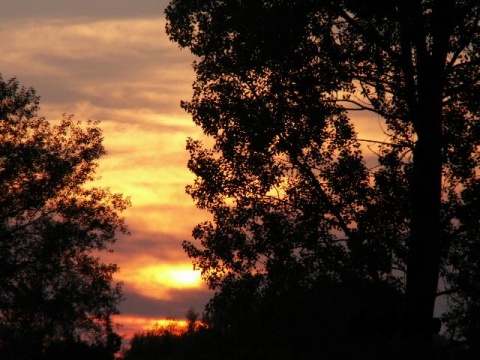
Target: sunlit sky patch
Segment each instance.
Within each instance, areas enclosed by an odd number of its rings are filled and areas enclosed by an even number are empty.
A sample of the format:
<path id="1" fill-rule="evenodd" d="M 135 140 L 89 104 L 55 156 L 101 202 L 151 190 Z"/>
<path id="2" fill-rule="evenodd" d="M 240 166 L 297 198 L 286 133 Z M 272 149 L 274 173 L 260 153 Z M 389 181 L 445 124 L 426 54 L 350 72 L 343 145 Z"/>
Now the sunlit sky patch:
<path id="1" fill-rule="evenodd" d="M 117 278 L 122 281 L 129 283 L 137 293 L 146 297 L 165 300 L 174 300 L 170 290 L 195 289 L 200 289 L 204 287 L 199 271 L 192 271 L 192 265 L 183 263 L 171 264 L 159 261 L 158 259 L 145 257 L 138 257 L 122 270 L 118 274 Z"/>

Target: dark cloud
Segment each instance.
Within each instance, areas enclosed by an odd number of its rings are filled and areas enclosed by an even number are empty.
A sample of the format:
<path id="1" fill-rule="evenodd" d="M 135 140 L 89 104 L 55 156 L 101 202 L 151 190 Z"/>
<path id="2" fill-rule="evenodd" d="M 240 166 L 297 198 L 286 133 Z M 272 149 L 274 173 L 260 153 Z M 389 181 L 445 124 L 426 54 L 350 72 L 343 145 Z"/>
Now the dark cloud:
<path id="1" fill-rule="evenodd" d="M 179 52 L 174 45 L 169 42 L 164 31 L 164 22 L 160 17 L 148 19 L 128 20 L 96 20 L 92 18 L 70 21 L 63 18 L 55 21 L 48 21 L 41 19 L 27 20 L 22 29 L 15 27 L 16 22 L 10 18 L 4 22 L 5 28 L 0 33 L 0 39 L 4 55 L 0 61 L 0 71 L 7 77 L 17 76 L 25 86 L 34 86 L 42 99 L 42 103 L 57 108 L 62 112 L 71 113 L 76 103 L 87 102 L 97 110 L 96 119 L 112 119 L 112 112 L 124 109 L 142 109 L 161 114 L 177 114 L 182 112 L 178 106 L 183 96 L 181 83 L 185 73 L 191 72 L 190 65 L 191 59 L 186 52 Z M 83 7 L 88 8 L 88 4 L 78 1 Z"/>
<path id="2" fill-rule="evenodd" d="M 166 262 L 190 262 L 187 256 L 182 249 L 181 244 L 184 239 L 181 236 L 170 233 L 154 232 L 143 231 L 135 229 L 132 229 L 132 235 L 119 237 L 119 238 L 114 246 L 114 255 L 110 257 L 114 260 L 116 256 L 120 260 L 124 260 L 121 258 L 130 258 L 133 256 L 137 256 L 148 255 L 148 256 L 156 259 L 159 263 Z M 122 261 L 118 261 L 121 267 Z"/>
<path id="3" fill-rule="evenodd" d="M 96 119 L 112 119 L 112 113 L 127 109 L 137 109 L 144 112 L 173 115 L 184 114 L 179 105 L 181 100 L 190 98 L 188 88 L 193 79 L 193 72 L 191 65 L 193 58 L 187 51 L 179 51 L 177 46 L 169 41 L 164 31 L 165 21 L 159 17 L 147 19 L 97 20 L 91 18 L 82 20 L 27 20 L 24 29 L 15 28 L 15 20 L 10 19 L 4 23 L 7 28 L 0 32 L 0 40 L 5 54 L 0 61 L 0 71 L 7 77 L 17 76 L 23 85 L 35 87 L 43 102 L 66 113 L 72 112 L 72 105 L 87 101 L 97 112 Z M 128 121 L 120 116 L 117 121 Z"/>
<path id="4" fill-rule="evenodd" d="M 126 301 L 122 303 L 120 310 L 123 315 L 153 318 L 160 318 L 169 317 L 179 319 L 183 318 L 186 311 L 192 307 L 201 313 L 212 295 L 212 291 L 205 289 L 199 290 L 170 290 L 171 300 L 159 300 L 146 297 L 133 292 L 125 292 Z"/>

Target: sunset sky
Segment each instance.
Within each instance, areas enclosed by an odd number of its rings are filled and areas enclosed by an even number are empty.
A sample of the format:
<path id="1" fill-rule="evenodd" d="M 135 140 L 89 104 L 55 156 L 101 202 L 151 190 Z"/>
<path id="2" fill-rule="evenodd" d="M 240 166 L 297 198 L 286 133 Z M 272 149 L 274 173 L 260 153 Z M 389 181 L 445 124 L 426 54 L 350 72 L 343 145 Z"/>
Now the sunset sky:
<path id="1" fill-rule="evenodd" d="M 201 132 L 179 106 L 180 101 L 189 99 L 194 75 L 191 65 L 194 57 L 169 41 L 165 33 L 164 9 L 168 0 L 0 0 L 0 72 L 5 79 L 16 77 L 23 86 L 33 86 L 41 97 L 41 115 L 50 120 L 60 119 L 63 113 L 74 114 L 77 119 L 100 120 L 108 153 L 100 162 L 98 185 L 107 186 L 114 192 L 119 192 L 131 197 L 133 205 L 125 214 L 132 236 L 119 238 L 112 255 L 104 259 L 121 266 L 115 280 L 124 282 L 125 301 L 121 306 L 122 315 L 116 319 L 122 326 L 120 334 L 128 334 L 152 325 L 155 321 L 169 317 L 182 318 L 190 306 L 202 311 L 211 294 L 201 282 L 181 247 L 182 240 L 189 239 L 193 226 L 209 216 L 197 210 L 184 189 L 194 179 L 186 167 L 188 156 L 185 150 L 185 141 L 188 136 L 198 137 Z"/>
<path id="2" fill-rule="evenodd" d="M 187 50 L 182 50 L 168 40 L 165 30 L 164 10 L 169 0 L 0 0 L 0 72 L 5 79 L 16 77 L 23 86 L 33 86 L 41 97 L 41 115 L 50 120 L 59 120 L 63 113 L 74 114 L 77 119 L 101 120 L 108 155 L 101 159 L 98 174 L 102 178 L 96 183 L 131 197 L 133 206 L 124 214 L 132 235 L 120 237 L 114 248 L 115 252 L 104 259 L 119 265 L 121 269 L 115 280 L 124 282 L 125 301 L 121 306 L 122 315 L 116 319 L 122 326 L 118 333 L 128 335 L 153 325 L 156 321 L 170 317 L 180 319 L 191 306 L 201 312 L 212 294 L 201 281 L 181 247 L 182 240 L 191 238 L 191 231 L 195 224 L 208 218 L 208 214 L 198 211 L 185 191 L 185 186 L 194 180 L 186 166 L 188 155 L 185 149 L 186 137 L 199 137 L 201 132 L 179 106 L 181 100 L 189 100 L 194 74 L 191 64 L 194 59 Z M 380 120 L 369 121 L 362 113 L 356 124 L 363 134 L 381 133 Z"/>

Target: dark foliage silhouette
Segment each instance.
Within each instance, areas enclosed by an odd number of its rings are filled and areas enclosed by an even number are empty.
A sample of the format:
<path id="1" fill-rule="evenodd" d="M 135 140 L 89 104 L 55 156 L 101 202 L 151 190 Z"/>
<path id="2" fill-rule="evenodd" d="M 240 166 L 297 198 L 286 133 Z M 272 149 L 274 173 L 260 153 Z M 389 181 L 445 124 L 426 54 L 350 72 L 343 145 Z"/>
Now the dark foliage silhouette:
<path id="1" fill-rule="evenodd" d="M 179 339 L 178 335 L 171 332 L 166 329 L 159 328 L 155 328 L 139 333 L 135 334 L 131 340 L 129 349 L 125 351 L 122 358 L 126 360 L 144 360 L 167 359 L 171 357 L 175 349 L 174 348 Z"/>
<path id="2" fill-rule="evenodd" d="M 107 189 L 93 187 L 90 182 L 95 179 L 96 159 L 105 154 L 101 131 L 95 122 L 82 123 L 66 116 L 54 126 L 38 114 L 40 100 L 32 88 L 21 87 L 16 79 L 5 80 L 0 77 L 0 359 L 48 359 L 73 358 L 110 359 L 120 346 L 120 337 L 114 332 L 111 316 L 118 313 L 118 304 L 122 300 L 121 287 L 112 283 L 112 275 L 117 269 L 116 264 L 105 264 L 97 257 L 101 252 L 108 251 L 115 240 L 117 231 L 126 234 L 127 228 L 119 215 L 130 203 L 119 194 L 113 194 Z"/>
<path id="3" fill-rule="evenodd" d="M 135 335 L 130 344 L 131 346 L 123 355 L 123 360 L 158 359 L 170 360 L 177 359 L 186 359 L 215 360 L 228 359 L 239 360 L 243 359 L 258 360 L 291 359 L 400 359 L 402 354 L 398 352 L 398 344 L 402 331 L 401 320 L 404 315 L 403 296 L 393 287 L 387 285 L 379 286 L 370 282 L 360 282 L 353 279 L 342 283 L 332 282 L 317 284 L 317 288 L 308 291 L 300 287 L 280 294 L 271 293 L 255 294 L 243 291 L 241 287 L 236 286 L 218 293 L 212 301 L 215 311 L 205 314 L 201 326 L 197 326 L 195 331 L 185 331 L 181 333 L 160 328 L 155 328 Z M 455 344 L 442 337 L 436 337 L 435 349 L 441 350 L 443 359 L 460 359 L 459 352 L 448 348 Z"/>
<path id="4" fill-rule="evenodd" d="M 254 293 L 287 291 L 296 285 L 308 290 L 327 282 L 345 282 L 350 277 L 393 286 L 405 293 L 405 314 L 401 316 L 405 357 L 432 357 L 433 342 L 432 327 L 436 297 L 446 296 L 450 306 L 444 320 L 453 339 L 466 341 L 466 348 L 474 352 L 479 322 L 479 190 L 480 132 L 479 113 L 480 33 L 479 28 L 480 2 L 472 0 L 356 1 L 215 0 L 211 1 L 173 0 L 167 9 L 167 32 L 171 39 L 197 56 L 193 99 L 181 104 L 212 141 L 209 147 L 194 139 L 188 140 L 189 168 L 197 176 L 194 184 L 187 189 L 199 207 L 212 213 L 213 221 L 197 225 L 192 235 L 200 244 L 185 242 L 184 248 L 211 287 L 218 290 L 217 296 L 246 285 Z M 381 124 L 384 134 L 383 139 L 359 139 L 352 118 L 360 112 L 369 112 L 373 122 Z M 369 144 L 373 152 L 364 153 L 361 143 Z"/>
<path id="5" fill-rule="evenodd" d="M 204 327 L 200 325 L 199 314 L 191 307 L 185 314 L 187 321 L 187 327 L 185 328 L 179 325 L 173 318 L 170 323 L 162 326 L 156 325 L 151 329 L 135 334 L 131 340 L 128 349 L 123 350 L 122 359 L 127 360 L 181 359 L 208 359 L 208 352 L 203 351 L 199 352 L 198 346 L 201 345 L 204 350 L 213 345 L 208 341 L 201 341 Z"/>

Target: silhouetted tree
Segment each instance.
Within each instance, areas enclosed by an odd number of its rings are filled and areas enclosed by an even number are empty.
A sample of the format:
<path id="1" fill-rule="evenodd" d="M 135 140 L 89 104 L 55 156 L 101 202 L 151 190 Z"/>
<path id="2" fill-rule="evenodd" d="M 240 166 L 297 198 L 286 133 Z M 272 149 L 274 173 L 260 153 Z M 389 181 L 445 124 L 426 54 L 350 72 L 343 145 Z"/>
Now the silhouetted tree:
<path id="1" fill-rule="evenodd" d="M 190 308 L 186 313 L 185 315 L 187 323 L 187 333 L 194 333 L 197 328 L 199 324 L 199 317 L 200 315 L 194 308 Z"/>
<path id="2" fill-rule="evenodd" d="M 177 337 L 178 336 L 162 328 L 155 328 L 139 333 L 135 334 L 131 340 L 129 349 L 124 352 L 123 359 L 128 360 L 141 360 L 168 359 L 171 355 L 173 351 L 173 344 Z"/>
<path id="3" fill-rule="evenodd" d="M 345 359 L 357 358 L 364 359 L 398 359 L 397 354 L 392 352 L 393 344 L 398 338 L 394 337 L 400 331 L 391 310 L 399 307 L 398 303 L 402 298 L 394 287 L 380 287 L 370 283 L 353 281 L 340 283 L 326 282 L 312 290 L 306 290 L 300 287 L 281 294 L 271 293 L 255 294 L 246 291 L 239 286 L 217 293 L 210 303 L 214 310 L 206 318 L 207 323 L 192 331 L 188 329 L 182 333 L 174 333 L 159 327 L 136 334 L 130 343 L 130 348 L 124 352 L 124 360 L 157 359 L 186 359 L 215 360 L 230 359 L 234 360 L 315 359 L 321 354 L 324 358 Z M 352 315 L 362 313 L 363 317 L 358 323 L 356 332 L 344 330 L 350 328 Z"/>
<path id="4" fill-rule="evenodd" d="M 480 33 L 479 28 L 480 4 L 477 0 L 340 1 L 172 0 L 167 10 L 167 32 L 171 39 L 197 56 L 193 99 L 181 104 L 214 142 L 211 149 L 190 138 L 187 147 L 190 152 L 189 168 L 198 177 L 188 190 L 199 206 L 213 213 L 213 221 L 200 224 L 192 233 L 202 246 L 184 243 L 185 249 L 213 289 L 221 289 L 227 282 L 238 281 L 254 273 L 268 283 L 287 287 L 296 281 L 310 287 L 320 275 L 342 280 L 347 274 L 382 282 L 397 283 L 406 289 L 405 331 L 408 351 L 428 358 L 432 347 L 432 321 L 439 276 L 444 280 L 443 294 L 454 295 L 463 304 L 473 297 L 478 302 L 476 287 L 462 285 L 464 280 L 471 285 L 479 273 L 478 251 L 479 229 L 479 160 L 480 130 L 479 113 Z M 350 115 L 357 111 L 371 112 L 383 125 L 384 137 L 378 144 L 376 166 L 365 164 L 372 156 L 364 155 Z M 472 307 L 461 305 L 464 317 L 478 316 Z"/>
<path id="5" fill-rule="evenodd" d="M 95 122 L 80 123 L 71 117 L 65 117 L 54 126 L 38 114 L 39 98 L 33 89 L 21 87 L 16 79 L 5 80 L 0 77 L 0 359 L 41 359 L 44 354 L 53 354 L 55 348 L 62 347 L 78 355 L 80 347 L 103 349 L 104 359 L 112 358 L 120 346 L 120 337 L 114 332 L 111 316 L 118 313 L 118 305 L 122 298 L 120 284 L 112 284 L 112 275 L 117 269 L 116 264 L 105 264 L 98 257 L 102 252 L 109 251 L 116 238 L 116 232 L 127 233 L 124 221 L 119 215 L 130 203 L 120 194 L 113 194 L 107 189 L 93 187 L 90 182 L 95 179 L 96 159 L 105 154 L 101 131 Z"/>
<path id="6" fill-rule="evenodd" d="M 190 354 L 193 356 L 183 356 L 187 353 L 192 352 L 191 344 L 189 342 L 189 337 L 195 333 L 196 329 L 189 327 L 186 329 L 178 324 L 175 320 L 171 320 L 168 324 L 161 326 L 157 324 L 152 328 L 135 334 L 131 340 L 128 348 L 124 350 L 122 357 L 123 360 L 177 359 L 200 358 L 194 353 Z M 198 314 L 191 308 L 186 315 L 193 319 L 193 317 L 198 318 Z"/>

